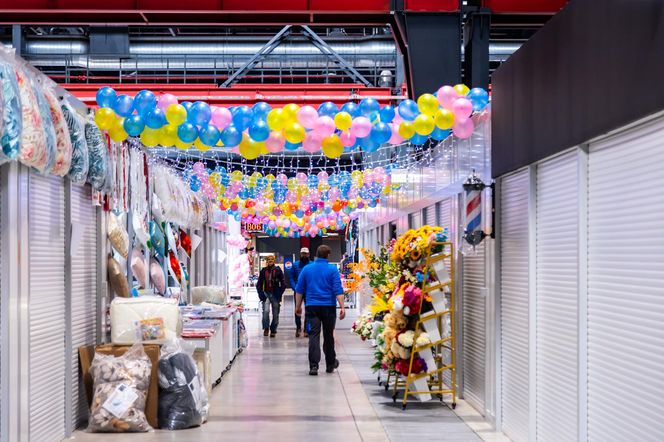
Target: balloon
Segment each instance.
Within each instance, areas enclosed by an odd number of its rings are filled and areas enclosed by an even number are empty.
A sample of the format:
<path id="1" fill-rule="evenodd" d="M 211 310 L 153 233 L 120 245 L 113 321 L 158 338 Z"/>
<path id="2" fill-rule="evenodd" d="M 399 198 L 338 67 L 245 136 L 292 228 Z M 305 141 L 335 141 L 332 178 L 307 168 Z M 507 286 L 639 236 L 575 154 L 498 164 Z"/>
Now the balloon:
<path id="1" fill-rule="evenodd" d="M 371 123 L 368 118 L 361 116 L 353 119 L 350 129 L 351 134 L 352 134 L 358 138 L 362 138 L 367 137 L 370 133 L 372 128 Z"/>
<path id="2" fill-rule="evenodd" d="M 404 143 L 404 138 L 400 135 L 399 130 L 399 125 L 393 124 L 392 123 L 391 128 L 392 134 L 390 139 L 387 142 L 394 145 Z"/>
<path id="3" fill-rule="evenodd" d="M 217 127 L 213 125 L 209 124 L 208 125 L 202 126 L 199 131 L 199 137 L 202 143 L 205 145 L 212 147 L 216 145 L 220 138 L 220 133 Z M 229 146 L 225 143 L 224 144 L 225 146 Z"/>
<path id="4" fill-rule="evenodd" d="M 355 145 L 357 141 L 357 139 L 354 135 L 347 131 L 343 131 L 339 136 L 340 141 L 341 140 L 343 146 L 346 147 L 351 147 Z"/>
<path id="5" fill-rule="evenodd" d="M 144 116 L 151 110 L 156 108 L 157 104 L 157 99 L 155 95 L 151 91 L 147 90 L 142 90 L 137 93 L 134 99 L 134 105 L 136 110 L 139 115 Z"/>
<path id="6" fill-rule="evenodd" d="M 416 133 L 425 136 L 429 135 L 433 131 L 435 124 L 433 118 L 424 114 L 419 114 L 416 118 L 413 123 L 413 127 Z"/>
<path id="7" fill-rule="evenodd" d="M 343 152 L 343 146 L 341 141 L 338 136 L 334 135 L 329 136 L 324 138 L 321 143 L 322 145 L 322 150 L 326 157 L 331 158 L 336 158 L 340 157 Z"/>
<path id="8" fill-rule="evenodd" d="M 252 109 L 253 110 L 254 118 L 265 120 L 267 116 L 271 109 L 271 107 L 268 103 L 264 102 L 258 102 L 256 103 L 255 103 Z"/>
<path id="9" fill-rule="evenodd" d="M 434 122 L 439 129 L 446 130 L 452 128 L 454 124 L 455 119 L 454 114 L 451 110 L 445 109 L 439 109 L 434 116 Z"/>
<path id="10" fill-rule="evenodd" d="M 231 123 L 233 119 L 233 115 L 227 108 L 223 107 L 219 107 L 213 106 L 211 116 L 212 123 L 220 129 L 224 129 Z"/>
<path id="11" fill-rule="evenodd" d="M 302 146 L 302 143 L 292 143 L 288 141 L 287 140 L 284 146 L 285 149 L 290 151 L 294 151 L 298 149 Z"/>
<path id="12" fill-rule="evenodd" d="M 140 115 L 132 115 L 124 119 L 123 125 L 124 129 L 127 133 L 127 135 L 134 137 L 139 136 L 145 127 L 143 120 Z"/>
<path id="13" fill-rule="evenodd" d="M 166 116 L 164 112 L 161 108 L 157 107 L 147 112 L 144 118 L 145 124 L 148 128 L 155 129 L 160 129 L 163 125 L 167 124 Z"/>
<path id="14" fill-rule="evenodd" d="M 300 108 L 297 112 L 297 120 L 304 128 L 309 129 L 313 129 L 318 118 L 318 113 L 316 109 L 311 106 L 306 105 Z"/>
<path id="15" fill-rule="evenodd" d="M 115 103 L 114 108 L 116 114 L 122 117 L 127 117 L 133 113 L 134 107 L 133 98 L 132 98 L 125 94 L 123 94 L 118 96 Z"/>
<path id="16" fill-rule="evenodd" d="M 116 92 L 112 87 L 104 86 L 97 91 L 96 96 L 96 100 L 98 105 L 102 108 L 114 108 L 117 98 Z"/>
<path id="17" fill-rule="evenodd" d="M 250 140 L 248 136 L 245 135 L 239 145 L 240 154 L 246 159 L 253 160 L 257 158 L 260 154 L 260 148 L 259 144 Z"/>
<path id="18" fill-rule="evenodd" d="M 334 120 L 335 126 L 340 130 L 344 131 L 348 130 L 351 126 L 352 122 L 352 117 L 349 112 L 341 111 L 335 115 Z"/>
<path id="19" fill-rule="evenodd" d="M 361 116 L 361 113 L 359 107 L 356 103 L 352 102 L 347 102 L 342 106 L 341 111 L 344 112 L 348 113 L 353 118 L 360 116 Z"/>
<path id="20" fill-rule="evenodd" d="M 293 121 L 287 124 L 284 130 L 285 137 L 288 142 L 292 144 L 296 144 L 302 142 L 305 137 L 305 129 L 298 123 Z"/>
<path id="21" fill-rule="evenodd" d="M 489 101 L 489 95 L 485 89 L 479 88 L 473 88 L 467 95 L 467 97 L 471 102 L 473 106 L 473 110 L 477 112 L 482 110 L 488 105 Z"/>
<path id="22" fill-rule="evenodd" d="M 205 102 L 197 101 L 191 105 L 191 107 L 187 112 L 187 120 L 191 123 L 200 126 L 206 125 L 210 122 L 211 116 L 211 109 L 209 105 Z"/>
<path id="23" fill-rule="evenodd" d="M 140 139 L 142 144 L 147 147 L 153 147 L 159 144 L 159 131 L 148 127 L 143 130 L 143 131 L 140 135 Z"/>
<path id="24" fill-rule="evenodd" d="M 241 142 L 242 138 L 242 133 L 236 129 L 233 125 L 230 125 L 223 130 L 220 135 L 220 139 L 224 146 L 231 148 L 237 146 Z"/>
<path id="25" fill-rule="evenodd" d="M 361 114 L 368 117 L 374 116 L 376 114 L 380 111 L 380 105 L 376 99 L 372 98 L 366 98 L 360 101 L 359 107 Z"/>
<path id="26" fill-rule="evenodd" d="M 170 105 L 174 104 L 178 104 L 178 101 L 176 96 L 167 93 L 160 95 L 156 106 L 164 112 L 167 110 Z"/>
<path id="27" fill-rule="evenodd" d="M 100 129 L 104 130 L 108 130 L 113 126 L 116 121 L 116 116 L 115 112 L 111 109 L 106 107 L 103 107 L 96 110 L 95 115 L 95 122 Z"/>
<path id="28" fill-rule="evenodd" d="M 320 116 L 315 122 L 314 128 L 314 132 L 318 134 L 320 138 L 324 138 L 331 135 L 335 133 L 335 121 L 331 117 L 327 116 Z"/>
<path id="29" fill-rule="evenodd" d="M 377 144 L 380 145 L 388 141 L 392 137 L 392 132 L 390 127 L 387 123 L 379 122 L 372 128 L 370 135 L 372 141 Z"/>
<path id="30" fill-rule="evenodd" d="M 188 101 L 183 101 L 185 102 L 180 103 L 186 110 L 188 112 L 192 106 L 193 105 L 192 103 Z"/>
<path id="31" fill-rule="evenodd" d="M 390 105 L 385 105 L 387 106 L 382 107 L 379 113 L 380 119 L 381 122 L 388 123 L 392 122 L 395 116 L 395 111 L 394 107 Z"/>
<path id="32" fill-rule="evenodd" d="M 175 142 L 175 146 L 177 149 L 186 150 L 191 148 L 192 147 L 192 143 L 186 143 L 182 141 L 179 139 L 178 138 Z M 196 142 L 200 142 L 200 140 L 196 140 Z M 203 150 L 205 149 L 200 149 Z"/>
<path id="33" fill-rule="evenodd" d="M 408 122 L 409 121 L 405 121 L 401 123 L 400 124 L 398 128 L 398 133 L 401 137 L 405 139 L 409 139 L 415 134 L 415 130 L 412 123 Z"/>
<path id="34" fill-rule="evenodd" d="M 271 153 L 277 153 L 283 151 L 285 143 L 285 140 L 281 131 L 274 131 L 270 133 L 268 138 L 265 143 L 267 150 Z"/>
<path id="35" fill-rule="evenodd" d="M 438 90 L 437 94 L 437 98 L 440 105 L 447 109 L 451 110 L 454 102 L 459 97 L 456 91 L 453 87 L 449 86 L 443 86 Z"/>
<path id="36" fill-rule="evenodd" d="M 439 108 L 439 103 L 437 99 L 434 95 L 430 94 L 423 94 L 418 98 L 417 102 L 418 108 L 421 113 L 429 116 L 433 116 Z"/>
<path id="37" fill-rule="evenodd" d="M 316 135 L 312 132 L 313 133 L 307 133 L 302 143 L 302 146 L 305 151 L 309 153 L 315 153 L 319 151 L 321 147 L 321 138 Z"/>
<path id="38" fill-rule="evenodd" d="M 469 119 L 461 120 L 456 122 L 453 128 L 453 132 L 456 137 L 463 139 L 468 138 L 472 136 L 474 129 L 474 124 L 471 118 L 467 118 Z"/>
<path id="39" fill-rule="evenodd" d="M 379 147 L 379 145 L 373 141 L 370 137 L 367 137 L 360 140 L 360 145 L 362 149 L 363 150 L 367 152 L 375 152 Z"/>
<path id="40" fill-rule="evenodd" d="M 456 121 L 464 120 L 469 118 L 472 114 L 473 110 L 473 106 L 470 100 L 463 98 L 459 98 L 454 101 L 452 109 L 454 113 Z"/>
<path id="41" fill-rule="evenodd" d="M 398 107 L 398 111 L 400 116 L 406 121 L 413 121 L 419 113 L 419 109 L 417 104 L 412 100 L 408 99 L 401 102 Z"/>
<path id="42" fill-rule="evenodd" d="M 431 138 L 437 141 L 441 141 L 445 139 L 450 135 L 451 131 L 448 129 L 449 130 L 440 129 L 439 127 L 435 127 L 431 134 L 430 135 Z"/>
<path id="43" fill-rule="evenodd" d="M 116 142 L 120 142 L 126 139 L 128 135 L 123 127 L 124 119 L 120 118 L 121 119 L 116 119 L 112 126 L 109 128 L 108 133 L 112 141 Z"/>
<path id="44" fill-rule="evenodd" d="M 297 113 L 300 108 L 300 106 L 294 103 L 289 103 L 283 107 L 283 114 L 287 122 L 288 121 L 296 121 L 297 117 Z"/>
<path id="45" fill-rule="evenodd" d="M 418 134 L 416 133 L 410 140 L 410 142 L 414 145 L 423 145 L 428 139 L 428 137 L 423 135 Z"/>
<path id="46" fill-rule="evenodd" d="M 183 104 L 171 104 L 166 110 L 165 114 L 167 122 L 173 125 L 178 126 L 183 123 L 187 120 L 187 111 Z"/>
<path id="47" fill-rule="evenodd" d="M 333 118 L 339 111 L 338 107 L 332 102 L 328 101 L 321 104 L 318 109 L 318 115 L 321 116 L 327 116 Z"/>
<path id="48" fill-rule="evenodd" d="M 254 121 L 252 125 L 249 128 L 249 133 L 250 137 L 256 141 L 261 142 L 267 140 L 270 134 L 270 130 L 266 122 L 260 119 Z"/>
<path id="49" fill-rule="evenodd" d="M 268 113 L 267 118 L 267 123 L 270 129 L 274 131 L 279 131 L 283 129 L 285 124 L 286 120 L 283 110 L 280 108 L 276 108 L 278 109 L 273 109 Z"/>
<path id="50" fill-rule="evenodd" d="M 243 131 L 247 129 L 251 123 L 254 117 L 253 112 L 250 107 L 246 106 L 240 106 L 234 109 L 233 113 L 233 124 L 239 131 Z"/>
<path id="51" fill-rule="evenodd" d="M 457 93 L 459 97 L 465 97 L 469 92 L 469 88 L 464 84 L 458 84 L 454 86 L 454 89 Z"/>
<path id="52" fill-rule="evenodd" d="M 190 144 L 194 142 L 198 136 L 198 130 L 196 126 L 188 122 L 186 122 L 178 127 L 178 138 L 184 143 Z"/>

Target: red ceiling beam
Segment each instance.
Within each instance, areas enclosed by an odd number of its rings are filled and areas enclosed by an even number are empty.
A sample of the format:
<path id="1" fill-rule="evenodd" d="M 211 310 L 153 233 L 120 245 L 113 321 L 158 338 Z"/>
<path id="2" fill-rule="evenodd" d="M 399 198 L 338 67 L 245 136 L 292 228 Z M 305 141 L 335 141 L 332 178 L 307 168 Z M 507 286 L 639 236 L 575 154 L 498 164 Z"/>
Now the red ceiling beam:
<path id="1" fill-rule="evenodd" d="M 530 14 L 555 14 L 563 8 L 568 1 L 569 0 L 483 0 L 483 6 L 489 8 L 494 13 Z"/>

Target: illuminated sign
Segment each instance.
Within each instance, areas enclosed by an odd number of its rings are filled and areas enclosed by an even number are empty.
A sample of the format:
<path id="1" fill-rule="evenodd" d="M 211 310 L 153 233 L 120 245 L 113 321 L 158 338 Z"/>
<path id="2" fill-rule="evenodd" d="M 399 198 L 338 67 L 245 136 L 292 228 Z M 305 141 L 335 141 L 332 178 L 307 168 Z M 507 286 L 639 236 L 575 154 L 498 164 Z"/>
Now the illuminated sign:
<path id="1" fill-rule="evenodd" d="M 247 222 L 243 223 L 243 229 L 248 232 L 263 232 L 263 225 L 260 223 L 245 223 Z"/>

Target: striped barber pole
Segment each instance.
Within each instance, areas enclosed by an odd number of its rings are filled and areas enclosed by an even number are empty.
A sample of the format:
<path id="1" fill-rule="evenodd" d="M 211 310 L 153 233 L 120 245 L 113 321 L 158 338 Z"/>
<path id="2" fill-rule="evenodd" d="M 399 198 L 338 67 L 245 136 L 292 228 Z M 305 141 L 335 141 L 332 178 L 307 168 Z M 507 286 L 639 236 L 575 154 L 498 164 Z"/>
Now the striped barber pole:
<path id="1" fill-rule="evenodd" d="M 486 236 L 483 230 L 482 221 L 482 191 L 486 186 L 474 172 L 463 185 L 465 192 L 465 228 L 464 236 L 465 242 L 474 247 L 479 244 Z"/>

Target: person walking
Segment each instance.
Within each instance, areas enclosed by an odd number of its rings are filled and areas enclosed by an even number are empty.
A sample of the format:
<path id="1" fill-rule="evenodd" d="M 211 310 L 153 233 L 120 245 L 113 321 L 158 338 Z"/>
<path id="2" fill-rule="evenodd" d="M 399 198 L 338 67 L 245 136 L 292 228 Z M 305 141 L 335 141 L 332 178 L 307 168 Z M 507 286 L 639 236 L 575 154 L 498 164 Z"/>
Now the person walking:
<path id="1" fill-rule="evenodd" d="M 293 290 L 295 293 L 300 273 L 307 265 L 311 263 L 310 256 L 310 250 L 306 247 L 302 247 L 300 251 L 300 259 L 293 264 L 289 274 L 290 283 Z M 296 331 L 295 337 L 297 338 L 301 336 L 302 332 L 302 317 L 296 313 L 295 315 Z M 308 337 L 308 333 L 305 325 L 304 333 L 304 337 Z M 306 305 L 306 299 L 303 300 Z"/>
<path id="2" fill-rule="evenodd" d="M 296 291 L 296 311 L 297 315 L 302 315 L 302 302 L 306 295 L 306 303 L 305 325 L 308 329 L 309 337 L 309 375 L 317 375 L 321 358 L 320 341 L 321 326 L 323 333 L 323 349 L 325 356 L 326 372 L 331 373 L 338 367 L 339 363 L 336 357 L 334 341 L 334 332 L 336 321 L 336 302 L 340 305 L 339 319 L 343 320 L 345 316 L 344 296 L 339 272 L 337 267 L 328 263 L 330 248 L 324 244 L 317 248 L 315 262 L 311 265 L 304 268 L 299 276 Z"/>
<path id="3" fill-rule="evenodd" d="M 266 258 L 267 265 L 260 272 L 256 287 L 262 307 L 262 324 L 264 336 L 276 337 L 279 321 L 280 305 L 283 293 L 285 290 L 285 279 L 281 268 L 275 265 L 275 257 L 272 255 Z M 270 323 L 270 310 L 272 310 L 272 320 Z"/>

